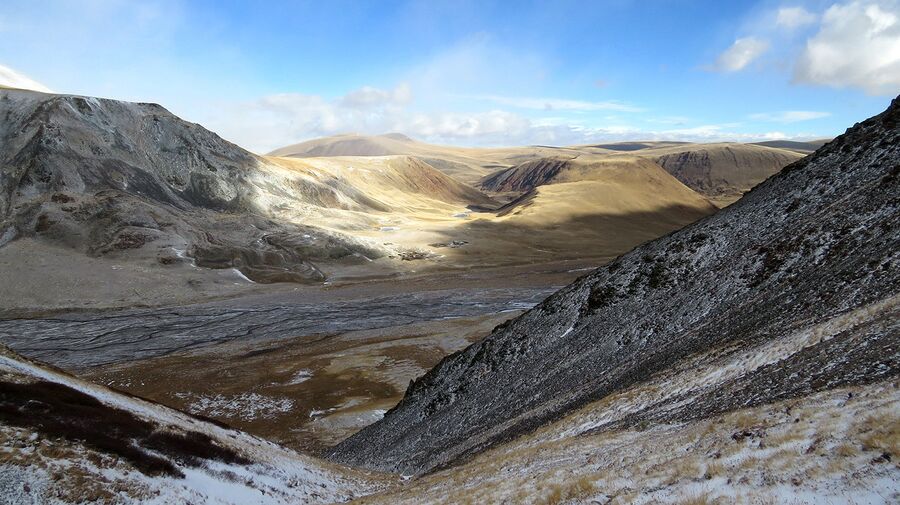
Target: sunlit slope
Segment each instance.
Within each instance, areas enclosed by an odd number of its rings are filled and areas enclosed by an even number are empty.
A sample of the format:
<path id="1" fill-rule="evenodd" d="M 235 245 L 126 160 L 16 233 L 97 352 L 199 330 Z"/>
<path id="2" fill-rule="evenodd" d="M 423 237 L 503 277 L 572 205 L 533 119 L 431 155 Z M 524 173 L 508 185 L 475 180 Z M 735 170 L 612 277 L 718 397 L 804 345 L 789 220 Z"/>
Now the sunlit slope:
<path id="1" fill-rule="evenodd" d="M 480 205 L 492 206 L 495 202 L 483 193 L 448 176 L 421 160 L 410 156 L 388 156 L 354 157 L 343 157 L 300 159 L 290 158 L 268 157 L 267 160 L 284 169 L 316 181 L 366 196 L 368 205 L 374 209 L 384 211 L 400 211 L 414 207 L 442 207 L 451 206 L 456 210 L 459 206 Z M 341 207 L 341 202 L 335 202 L 335 207 Z"/>
<path id="2" fill-rule="evenodd" d="M 683 185 L 651 161 L 631 156 L 591 157 L 575 160 L 562 158 L 564 167 L 553 174 L 545 183 L 495 211 L 499 205 L 479 191 L 457 182 L 414 157 L 403 156 L 290 159 L 269 157 L 271 163 L 323 183 L 351 187 L 370 197 L 368 205 L 316 210 L 316 225 L 377 241 L 388 242 L 420 259 L 415 268 L 515 264 L 591 257 L 611 258 L 633 246 L 674 230 L 716 210 L 706 199 Z M 531 170 L 539 175 L 525 174 L 526 179 L 537 177 L 556 159 L 543 159 L 518 165 L 510 171 Z M 285 215 L 293 219 L 291 209 L 284 209 Z M 514 189 L 531 188 L 517 184 Z"/>
<path id="3" fill-rule="evenodd" d="M 472 148 L 436 145 L 416 141 L 399 134 L 392 134 L 373 136 L 349 134 L 315 139 L 277 149 L 268 154 L 272 156 L 301 158 L 347 156 L 368 156 L 407 155 L 416 157 L 462 182 L 473 185 L 486 175 L 528 160 L 567 152 L 578 153 L 567 148 L 536 146 L 488 148 Z"/>
<path id="4" fill-rule="evenodd" d="M 534 222 L 555 222 L 562 216 L 569 218 L 588 215 L 619 216 L 659 212 L 665 209 L 683 209 L 706 213 L 715 210 L 709 201 L 677 180 L 651 161 L 631 156 L 590 157 L 586 156 L 576 159 L 545 159 L 525 163 L 508 171 L 505 178 L 498 178 L 484 186 L 500 191 L 527 191 L 525 195 L 507 205 L 498 215 L 507 218 L 529 219 Z"/>
<path id="5" fill-rule="evenodd" d="M 798 152 L 805 155 L 811 153 L 831 141 L 833 139 L 817 139 L 819 140 L 801 141 L 778 140 L 770 141 L 766 141 L 754 143 L 756 145 L 774 148 L 785 149 Z"/>

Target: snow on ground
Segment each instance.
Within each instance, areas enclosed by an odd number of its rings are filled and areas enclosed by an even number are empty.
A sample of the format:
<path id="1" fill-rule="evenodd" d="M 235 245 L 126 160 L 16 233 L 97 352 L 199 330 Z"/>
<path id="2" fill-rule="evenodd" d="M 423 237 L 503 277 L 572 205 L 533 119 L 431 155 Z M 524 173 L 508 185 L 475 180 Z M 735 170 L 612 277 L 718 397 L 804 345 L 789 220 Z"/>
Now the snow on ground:
<path id="1" fill-rule="evenodd" d="M 281 414 L 291 412 L 295 402 L 288 398 L 277 398 L 262 395 L 252 392 L 235 395 L 226 395 L 218 394 L 210 396 L 187 393 L 175 393 L 176 397 L 183 400 L 188 400 L 187 409 L 191 414 L 198 414 L 214 418 L 239 419 L 246 421 L 251 421 L 261 418 L 269 419 Z"/>
<path id="2" fill-rule="evenodd" d="M 900 383 L 896 380 L 865 386 L 848 387 L 684 423 L 672 424 L 641 423 L 630 429 L 614 428 L 616 421 L 646 409 L 666 411 L 680 407 L 734 379 L 780 361 L 880 317 L 893 314 L 900 303 L 898 295 L 795 332 L 783 338 L 725 353 L 716 351 L 698 355 L 645 382 L 610 395 L 532 433 L 476 456 L 468 463 L 405 483 L 400 489 L 361 499 L 362 503 L 681 503 L 900 503 Z"/>
<path id="3" fill-rule="evenodd" d="M 684 424 L 650 426 L 642 428 L 558 437 L 560 426 L 550 425 L 529 436 L 478 455 L 471 462 L 405 483 L 400 489 L 360 499 L 358 503 L 422 504 L 431 503 L 588 503 L 639 504 L 662 503 L 783 503 L 884 504 L 900 502 L 900 383 L 893 381 L 867 386 L 838 389 Z"/>
<path id="4" fill-rule="evenodd" d="M 310 379 L 313 375 L 312 371 L 305 369 L 301 369 L 294 373 L 290 380 L 286 384 L 292 385 L 299 384 L 304 382 Z"/>
<path id="5" fill-rule="evenodd" d="M 228 463 L 206 459 L 191 467 L 172 460 L 184 477 L 144 475 L 125 460 L 70 440 L 45 438 L 26 429 L 0 424 L 0 504 L 76 503 L 81 502 L 166 504 L 173 503 L 249 504 L 314 503 L 338 503 L 384 488 L 394 480 L 387 476 L 354 471 L 298 454 L 291 450 L 235 430 L 217 426 L 169 408 L 110 390 L 38 364 L 0 349 L 0 374 L 5 380 L 24 381 L 44 380 L 64 385 L 93 397 L 108 406 L 128 411 L 140 418 L 170 430 L 205 433 L 221 446 L 233 449 L 248 459 L 249 463 Z"/>

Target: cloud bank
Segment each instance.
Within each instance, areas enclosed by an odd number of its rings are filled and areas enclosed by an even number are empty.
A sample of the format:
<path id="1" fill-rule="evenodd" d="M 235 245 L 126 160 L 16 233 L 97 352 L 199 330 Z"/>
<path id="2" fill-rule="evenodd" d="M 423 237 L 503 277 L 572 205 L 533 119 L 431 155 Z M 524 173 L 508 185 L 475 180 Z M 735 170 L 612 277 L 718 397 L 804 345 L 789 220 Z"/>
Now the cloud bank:
<path id="1" fill-rule="evenodd" d="M 10 68 L 2 65 L 0 65 L 0 86 L 3 86 L 12 88 L 25 89 L 44 92 L 52 92 L 49 88 L 25 75 Z"/>
<path id="2" fill-rule="evenodd" d="M 838 87 L 857 87 L 873 95 L 893 95 L 900 92 L 900 8 L 898 2 L 855 2 L 833 5 L 825 11 L 819 31 L 808 40 L 795 68 L 794 78 L 797 82 Z"/>
<path id="3" fill-rule="evenodd" d="M 718 56 L 712 69 L 723 72 L 740 72 L 767 53 L 779 50 L 772 65 L 780 65 L 783 60 L 790 60 L 794 83 L 842 88 L 858 88 L 871 95 L 891 96 L 900 92 L 900 0 L 854 0 L 833 4 L 820 14 L 814 13 L 802 6 L 785 6 L 768 13 L 754 23 L 752 33 L 738 39 Z"/>

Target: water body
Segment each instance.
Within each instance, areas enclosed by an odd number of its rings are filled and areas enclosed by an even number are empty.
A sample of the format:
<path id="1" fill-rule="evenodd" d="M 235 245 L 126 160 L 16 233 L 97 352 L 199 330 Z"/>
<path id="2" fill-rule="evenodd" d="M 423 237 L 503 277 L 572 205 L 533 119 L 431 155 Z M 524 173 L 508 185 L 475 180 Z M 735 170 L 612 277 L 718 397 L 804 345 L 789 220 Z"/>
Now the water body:
<path id="1" fill-rule="evenodd" d="M 82 312 L 45 318 L 0 320 L 0 341 L 20 354 L 67 369 L 76 369 L 149 358 L 199 348 L 237 339 L 274 339 L 306 336 L 317 339 L 350 331 L 391 327 L 432 320 L 460 318 L 522 310 L 534 306 L 553 292 L 556 288 L 515 288 L 475 289 L 468 288 L 408 293 L 370 298 L 310 303 L 294 303 L 289 299 L 250 300 L 245 306 L 238 300 L 234 300 L 176 307 L 114 311 Z"/>

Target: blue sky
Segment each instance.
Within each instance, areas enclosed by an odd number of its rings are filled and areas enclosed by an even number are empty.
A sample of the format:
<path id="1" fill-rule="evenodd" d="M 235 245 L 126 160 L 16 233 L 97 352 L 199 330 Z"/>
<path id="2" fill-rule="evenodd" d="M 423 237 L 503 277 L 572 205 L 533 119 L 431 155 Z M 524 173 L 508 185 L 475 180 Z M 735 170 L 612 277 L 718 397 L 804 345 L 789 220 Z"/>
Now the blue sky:
<path id="1" fill-rule="evenodd" d="M 643 0 L 515 2 L 469 1 L 294 1 L 84 0 L 76 1 L 5 0 L 0 7 L 0 65 L 7 75 L 26 76 L 54 91 L 160 103 L 174 112 L 257 152 L 317 136 L 348 132 L 375 133 L 399 131 L 427 141 L 465 145 L 570 144 L 629 139 L 728 140 L 754 141 L 775 138 L 811 138 L 837 135 L 855 122 L 879 112 L 900 90 L 900 0 L 697 1 Z"/>

